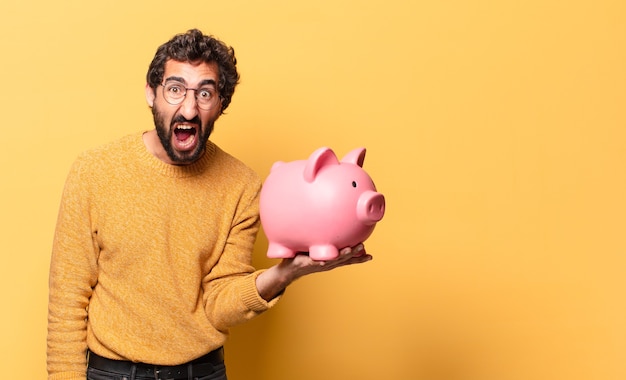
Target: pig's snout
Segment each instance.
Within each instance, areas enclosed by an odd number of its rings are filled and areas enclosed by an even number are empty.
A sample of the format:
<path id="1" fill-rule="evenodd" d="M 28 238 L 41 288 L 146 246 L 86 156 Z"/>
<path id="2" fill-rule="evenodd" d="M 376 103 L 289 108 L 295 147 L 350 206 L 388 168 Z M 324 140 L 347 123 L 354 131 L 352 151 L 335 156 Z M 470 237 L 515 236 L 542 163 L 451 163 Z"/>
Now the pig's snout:
<path id="1" fill-rule="evenodd" d="M 367 224 L 374 224 L 383 218 L 385 210 L 385 199 L 383 195 L 374 191 L 365 191 L 359 198 L 357 206 L 357 218 Z"/>

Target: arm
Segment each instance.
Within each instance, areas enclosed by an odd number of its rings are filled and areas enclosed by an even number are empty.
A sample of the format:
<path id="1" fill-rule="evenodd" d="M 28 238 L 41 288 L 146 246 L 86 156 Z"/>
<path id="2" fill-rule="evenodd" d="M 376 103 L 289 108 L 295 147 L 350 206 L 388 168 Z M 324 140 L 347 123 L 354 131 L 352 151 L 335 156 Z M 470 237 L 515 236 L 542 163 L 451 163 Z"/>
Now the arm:
<path id="1" fill-rule="evenodd" d="M 75 163 L 68 176 L 62 197 L 53 244 L 49 278 L 48 344 L 47 359 L 49 378 L 84 379 L 86 363 L 87 306 L 97 279 L 95 246 L 92 237 L 89 207 L 89 193 L 84 178 L 81 178 L 81 164 Z"/>
<path id="2" fill-rule="evenodd" d="M 363 244 L 342 249 L 338 258 L 331 261 L 315 261 L 305 254 L 298 254 L 294 258 L 284 259 L 279 263 L 271 267 L 259 275 L 256 280 L 256 284 L 259 295 L 268 302 L 283 292 L 291 283 L 304 276 L 315 273 L 322 272 L 349 265 L 363 263 L 372 260 L 372 256 L 366 253 Z"/>
<path id="3" fill-rule="evenodd" d="M 264 271 L 255 269 L 252 263 L 252 254 L 256 238 L 260 225 L 258 206 L 258 196 L 261 184 L 258 180 L 254 185 L 250 185 L 243 189 L 243 194 L 235 197 L 236 209 L 231 223 L 228 227 L 228 233 L 223 248 L 217 247 L 221 252 L 211 257 L 220 258 L 214 263 L 208 263 L 203 280 L 203 298 L 206 314 L 212 326 L 221 331 L 226 331 L 231 327 L 246 321 L 264 312 L 277 302 L 276 298 L 272 302 L 268 302 L 259 295 L 255 286 L 256 278 Z M 234 194 L 233 190 L 229 190 L 229 194 Z"/>

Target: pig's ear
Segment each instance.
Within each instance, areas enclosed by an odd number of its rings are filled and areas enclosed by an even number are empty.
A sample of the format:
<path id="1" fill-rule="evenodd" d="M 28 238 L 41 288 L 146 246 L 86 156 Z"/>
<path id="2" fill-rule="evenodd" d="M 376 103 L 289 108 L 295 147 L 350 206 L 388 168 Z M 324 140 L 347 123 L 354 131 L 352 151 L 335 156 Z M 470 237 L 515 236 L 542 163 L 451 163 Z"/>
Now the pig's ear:
<path id="1" fill-rule="evenodd" d="M 270 170 L 270 172 L 271 172 L 275 170 L 279 167 L 285 164 L 283 161 L 276 161 L 272 166 Z"/>
<path id="2" fill-rule="evenodd" d="M 366 150 L 365 148 L 358 148 L 349 152 L 341 161 L 341 162 L 346 163 L 351 163 L 357 165 L 361 167 L 363 166 Z"/>
<path id="3" fill-rule="evenodd" d="M 322 147 L 313 152 L 310 156 L 305 165 L 303 174 L 305 181 L 309 182 L 313 182 L 317 174 L 322 167 L 329 165 L 335 165 L 340 164 L 335 154 L 331 149 L 326 147 Z"/>

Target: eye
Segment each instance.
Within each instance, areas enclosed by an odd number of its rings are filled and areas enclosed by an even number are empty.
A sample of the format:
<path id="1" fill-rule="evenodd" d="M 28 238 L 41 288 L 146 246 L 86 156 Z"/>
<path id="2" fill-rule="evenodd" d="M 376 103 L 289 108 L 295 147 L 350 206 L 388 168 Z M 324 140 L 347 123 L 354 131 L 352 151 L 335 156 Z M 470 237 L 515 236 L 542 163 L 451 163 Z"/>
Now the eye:
<path id="1" fill-rule="evenodd" d="M 352 181 L 352 187 L 356 188 L 357 186 L 357 182 L 356 181 Z"/>
<path id="2" fill-rule="evenodd" d="M 182 86 L 176 84 L 172 84 L 166 87 L 166 91 L 173 95 L 180 95 L 183 91 L 183 90 Z"/>
<path id="3" fill-rule="evenodd" d="M 198 91 L 198 98 L 204 99 L 207 100 L 212 98 L 213 97 L 213 93 L 212 89 L 204 88 L 199 90 Z"/>

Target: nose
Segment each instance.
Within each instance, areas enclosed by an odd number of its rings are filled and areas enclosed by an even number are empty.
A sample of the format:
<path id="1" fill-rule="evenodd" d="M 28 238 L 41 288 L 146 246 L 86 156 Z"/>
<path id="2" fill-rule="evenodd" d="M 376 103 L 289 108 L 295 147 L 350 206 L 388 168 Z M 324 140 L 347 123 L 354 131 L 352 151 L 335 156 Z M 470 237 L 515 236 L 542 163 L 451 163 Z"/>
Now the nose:
<path id="1" fill-rule="evenodd" d="M 195 94 L 195 90 L 188 90 L 185 95 L 185 97 L 180 105 L 180 113 L 188 120 L 195 118 L 198 114 L 198 108 L 196 99 Z"/>
<path id="2" fill-rule="evenodd" d="M 383 195 L 374 191 L 365 191 L 359 198 L 357 205 L 357 218 L 367 224 L 374 224 L 383 218 L 385 210 L 385 199 Z"/>

